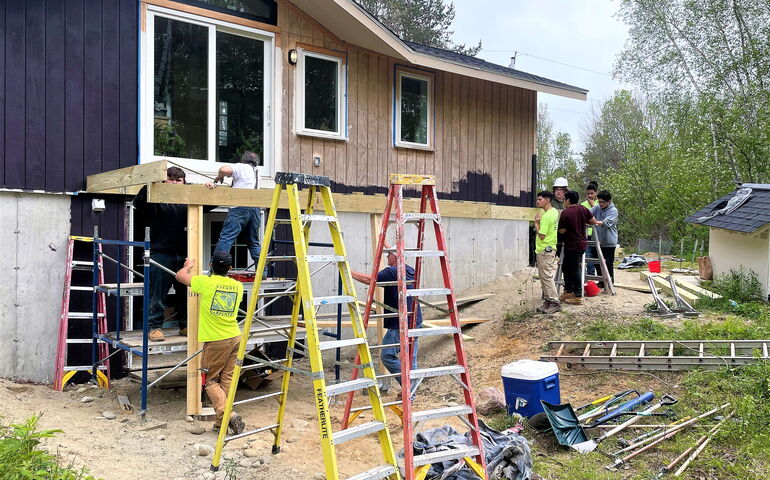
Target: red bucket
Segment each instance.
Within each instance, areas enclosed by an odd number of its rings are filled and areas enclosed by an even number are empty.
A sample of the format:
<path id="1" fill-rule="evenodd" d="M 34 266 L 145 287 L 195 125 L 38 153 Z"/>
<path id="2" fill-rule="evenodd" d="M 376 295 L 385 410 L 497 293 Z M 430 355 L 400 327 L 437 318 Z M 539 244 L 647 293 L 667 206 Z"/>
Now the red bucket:
<path id="1" fill-rule="evenodd" d="M 661 273 L 661 263 L 658 259 L 658 261 L 652 261 L 648 262 L 648 266 L 649 272 L 654 273 Z"/>
<path id="2" fill-rule="evenodd" d="M 584 293 L 586 297 L 593 297 L 597 295 L 602 291 L 594 281 L 587 281 L 584 287 Z"/>

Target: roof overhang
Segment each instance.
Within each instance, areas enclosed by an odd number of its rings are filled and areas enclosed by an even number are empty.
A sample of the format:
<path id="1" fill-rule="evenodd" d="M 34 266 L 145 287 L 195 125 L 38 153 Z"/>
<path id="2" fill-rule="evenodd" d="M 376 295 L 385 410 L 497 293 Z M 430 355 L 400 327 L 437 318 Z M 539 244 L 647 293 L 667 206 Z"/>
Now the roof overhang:
<path id="1" fill-rule="evenodd" d="M 516 77 L 450 61 L 415 51 L 353 0 L 289 0 L 294 5 L 345 42 L 424 67 L 476 78 L 493 82 L 584 101 L 587 99 L 587 91 L 562 88 Z"/>

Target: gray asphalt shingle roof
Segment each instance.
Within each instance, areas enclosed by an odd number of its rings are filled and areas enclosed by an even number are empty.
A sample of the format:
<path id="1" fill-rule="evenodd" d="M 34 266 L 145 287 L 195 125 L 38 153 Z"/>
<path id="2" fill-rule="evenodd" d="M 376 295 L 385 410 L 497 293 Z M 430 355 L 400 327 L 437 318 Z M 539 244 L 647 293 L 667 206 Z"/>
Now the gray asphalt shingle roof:
<path id="1" fill-rule="evenodd" d="M 685 222 L 747 233 L 751 233 L 770 223 L 770 184 L 744 184 L 743 187 L 753 188 L 749 199 L 729 215 L 719 215 L 703 222 L 698 222 L 697 218 L 709 215 L 712 211 L 722 209 L 726 204 L 737 192 L 732 192 L 717 199 L 686 218 Z"/>
<path id="2" fill-rule="evenodd" d="M 580 93 L 587 93 L 588 90 L 546 78 L 492 63 L 478 58 L 443 49 L 432 47 L 409 41 L 401 40 L 408 46 L 416 52 L 428 55 L 447 61 L 498 74 L 505 75 L 527 81 L 540 84 L 546 86 L 569 90 Z"/>

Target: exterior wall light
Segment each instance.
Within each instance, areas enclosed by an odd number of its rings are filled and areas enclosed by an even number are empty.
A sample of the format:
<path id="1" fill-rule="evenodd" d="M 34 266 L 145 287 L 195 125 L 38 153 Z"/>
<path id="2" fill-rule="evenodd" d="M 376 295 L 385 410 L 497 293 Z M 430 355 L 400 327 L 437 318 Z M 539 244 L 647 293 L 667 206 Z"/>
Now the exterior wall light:
<path id="1" fill-rule="evenodd" d="M 296 65 L 299 57 L 298 52 L 296 49 L 290 49 L 288 53 L 288 62 L 292 65 Z"/>

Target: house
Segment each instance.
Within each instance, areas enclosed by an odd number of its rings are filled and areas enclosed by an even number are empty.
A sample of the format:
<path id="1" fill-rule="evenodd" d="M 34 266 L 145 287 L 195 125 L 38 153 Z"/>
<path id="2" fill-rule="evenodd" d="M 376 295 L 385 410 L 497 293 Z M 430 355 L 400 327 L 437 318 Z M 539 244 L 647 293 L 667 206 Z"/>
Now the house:
<path id="1" fill-rule="evenodd" d="M 762 295 L 770 301 L 770 184 L 746 184 L 739 185 L 736 191 L 725 195 L 702 208 L 685 219 L 687 223 L 709 226 L 709 254 L 715 276 L 723 275 L 731 270 L 755 271 L 762 286 Z"/>
<path id="2" fill-rule="evenodd" d="M 0 128 L 0 219 L 4 227 L 0 233 L 5 254 L 0 261 L 0 335 L 9 342 L 0 352 L 0 376 L 45 382 L 51 380 L 67 235 L 90 235 L 97 224 L 104 238 L 129 238 L 138 228 L 126 196 L 86 192 L 86 176 L 155 161 L 167 161 L 203 174 L 213 174 L 220 163 L 235 161 L 244 149 L 260 153 L 260 188 L 270 188 L 276 171 L 296 171 L 330 176 L 336 193 L 357 196 L 340 209 L 354 268 L 367 269 L 371 258 L 369 215 L 380 207 L 362 211 L 359 206 L 385 192 L 388 173 L 436 174 L 453 259 L 456 288 L 462 289 L 524 266 L 527 261 L 529 221 L 533 215 L 536 104 L 538 91 L 585 101 L 587 90 L 451 52 L 402 41 L 352 0 L 244 0 L 231 9 L 209 0 L 166 0 L 42 1 L 6 0 L 0 8 L 1 37 Z M 215 243 L 225 212 L 213 212 L 205 217 L 204 253 Z M 248 263 L 244 247 L 235 246 L 237 267 Z M 106 199 L 105 210 L 91 208 L 94 198 Z M 206 178 L 190 174 L 194 182 Z"/>

